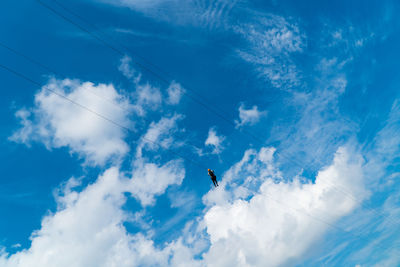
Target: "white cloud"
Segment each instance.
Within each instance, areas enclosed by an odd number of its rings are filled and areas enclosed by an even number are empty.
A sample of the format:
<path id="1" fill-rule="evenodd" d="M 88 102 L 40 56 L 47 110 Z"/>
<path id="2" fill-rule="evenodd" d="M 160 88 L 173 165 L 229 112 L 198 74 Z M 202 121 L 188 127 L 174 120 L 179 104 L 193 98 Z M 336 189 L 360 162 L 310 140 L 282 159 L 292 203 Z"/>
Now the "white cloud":
<path id="1" fill-rule="evenodd" d="M 136 87 L 135 95 L 136 99 L 135 106 L 134 106 L 138 114 L 138 115 L 143 116 L 146 114 L 146 110 L 157 110 L 160 106 L 162 102 L 162 96 L 160 91 L 159 88 L 155 87 L 148 83 L 144 83 L 146 84 L 138 84 Z"/>
<path id="2" fill-rule="evenodd" d="M 222 145 L 222 143 L 225 139 L 225 137 L 223 136 L 218 136 L 215 128 L 210 128 L 209 130 L 207 139 L 205 141 L 205 145 L 214 147 L 212 153 L 215 154 L 220 154 L 224 148 Z"/>
<path id="3" fill-rule="evenodd" d="M 162 148 L 179 145 L 171 138 L 171 133 L 176 131 L 177 123 L 184 116 L 177 114 L 169 117 L 165 117 L 156 123 L 151 123 L 138 146 L 139 153 L 132 163 L 132 170 L 126 174 L 120 173 L 116 167 L 108 170 L 92 184 L 87 186 L 80 192 L 75 188 L 80 185 L 78 180 L 71 178 L 56 197 L 57 211 L 44 218 L 40 229 L 31 234 L 32 246 L 10 256 L 1 249 L 0 256 L 0 266 L 137 266 L 150 265 L 165 266 L 174 262 L 175 266 L 188 266 L 181 261 L 191 262 L 192 250 L 182 244 L 182 238 L 166 245 L 164 249 L 157 249 L 150 238 L 152 233 L 129 234 L 122 224 L 127 221 L 136 221 L 138 225 L 149 230 L 142 218 L 144 210 L 131 214 L 122 208 L 127 198 L 127 192 L 144 206 L 154 205 L 156 196 L 162 195 L 170 185 L 181 185 L 185 175 L 182 160 L 171 160 L 163 164 L 150 162 L 142 156 L 142 149 L 155 150 L 154 142 L 161 144 Z M 124 126 L 129 127 L 128 113 L 136 108 L 140 100 L 152 102 L 138 93 L 136 107 L 117 93 L 112 85 L 105 85 L 66 79 L 61 81 L 51 80 L 35 97 L 35 107 L 30 110 L 20 109 L 15 115 L 21 120 L 22 126 L 10 139 L 28 144 L 32 141 L 44 142 L 48 148 L 67 146 L 72 153 L 77 153 L 89 164 L 103 164 L 112 157 L 122 158 L 129 149 L 123 139 L 127 134 L 121 129 L 74 104 L 48 92 L 48 88 Z M 129 75 L 129 66 L 125 66 L 125 74 Z M 139 90 L 147 86 L 137 85 Z"/>
<path id="4" fill-rule="evenodd" d="M 382 120 L 385 126 L 380 130 L 372 129 L 378 132 L 372 141 L 364 141 L 362 152 L 365 162 L 362 166 L 364 186 L 368 191 L 372 192 L 371 200 L 363 203 L 363 207 L 358 209 L 349 216 L 340 221 L 340 225 L 348 231 L 360 237 L 349 242 L 348 233 L 334 233 L 329 236 L 321 247 L 324 255 L 317 259 L 312 259 L 317 266 L 323 265 L 336 266 L 359 263 L 363 266 L 392 266 L 399 262 L 399 257 L 396 248 L 399 238 L 397 223 L 400 217 L 398 190 L 399 181 L 396 168 L 392 168 L 400 148 L 400 141 L 397 134 L 400 129 L 400 107 L 398 100 L 394 100 L 387 121 Z M 302 138 L 297 141 L 286 137 L 288 143 L 294 144 L 294 151 L 300 151 L 298 145 L 304 146 L 306 153 L 302 156 L 302 162 L 308 159 L 307 154 L 311 160 L 316 157 L 317 159 L 328 158 L 327 153 L 337 145 L 338 133 L 343 136 L 343 131 L 348 131 L 350 126 L 347 121 L 341 121 L 341 115 L 336 113 L 336 101 L 343 91 L 341 85 L 337 89 L 326 82 L 326 88 L 331 88 L 319 96 L 317 101 L 305 101 L 306 105 L 311 107 L 301 126 L 297 127 L 298 133 Z M 314 120 L 319 127 L 317 131 L 312 130 L 313 123 L 307 122 Z M 339 191 L 349 191 L 346 186 L 340 186 Z M 335 121 L 328 119 L 334 114 Z M 362 200 L 356 198 L 361 204 Z M 351 248 L 352 254 L 348 253 Z M 342 197 L 346 197 L 344 192 Z M 352 133 L 357 131 L 353 129 Z"/>
<path id="5" fill-rule="evenodd" d="M 125 55 L 125 56 L 121 58 L 119 67 L 118 68 L 121 73 L 127 78 L 132 80 L 135 83 L 133 84 L 137 84 L 140 82 L 141 78 L 141 73 L 137 72 L 131 65 L 132 65 L 132 59 L 128 56 Z"/>
<path id="6" fill-rule="evenodd" d="M 257 123 L 260 119 L 262 116 L 266 115 L 266 111 L 259 111 L 257 106 L 254 105 L 252 108 L 248 109 L 245 108 L 244 104 L 241 104 L 239 108 L 239 120 L 235 120 L 235 123 L 237 128 L 245 125 L 253 125 Z"/>
<path id="7" fill-rule="evenodd" d="M 172 134 L 177 131 L 177 122 L 183 118 L 183 116 L 179 114 L 175 114 L 170 117 L 164 117 L 160 119 L 157 123 L 153 122 L 150 125 L 147 131 L 143 136 L 140 143 L 137 147 L 137 157 L 140 158 L 142 157 L 143 149 L 145 148 L 150 150 L 154 150 L 158 148 L 169 149 L 173 145 L 179 145 L 178 141 L 174 143 L 173 140 Z"/>
<path id="8" fill-rule="evenodd" d="M 169 103 L 171 105 L 175 105 L 179 104 L 180 101 L 183 94 L 184 94 L 184 90 L 180 84 L 173 81 L 170 85 L 167 90 L 168 96 L 167 103 Z"/>
<path id="9" fill-rule="evenodd" d="M 32 135 L 35 130 L 35 126 L 34 126 L 32 121 L 29 118 L 31 117 L 31 113 L 28 109 L 22 108 L 15 113 L 15 117 L 19 120 L 22 127 L 12 135 L 9 139 L 13 141 L 23 143 L 29 146 L 31 141 Z"/>
<path id="10" fill-rule="evenodd" d="M 204 217 L 205 226 L 210 237 L 211 246 L 208 252 L 203 256 L 207 266 L 265 266 L 266 261 L 271 266 L 277 266 L 301 256 L 330 228 L 327 224 L 334 224 L 337 220 L 353 211 L 359 203 L 351 198 L 344 197 L 342 192 L 338 191 L 332 184 L 339 185 L 346 188 L 359 200 L 365 199 L 366 194 L 363 184 L 362 160 L 360 156 L 344 148 L 340 148 L 335 156 L 333 164 L 319 172 L 314 183 L 303 183 L 296 178 L 291 182 L 283 182 L 277 173 L 271 165 L 273 150 L 265 148 L 260 152 L 248 151 L 242 161 L 228 171 L 221 182 L 218 194 L 215 190 L 204 197 L 205 203 L 210 207 Z M 252 181 L 262 180 L 261 188 L 247 201 L 248 195 L 229 197 L 236 190 L 240 188 L 252 190 Z M 241 173 L 243 169 L 249 170 L 247 178 Z M 225 189 L 233 183 L 235 188 Z M 324 223 L 314 218 L 320 218 Z"/>
<path id="11" fill-rule="evenodd" d="M 173 185 L 179 185 L 182 183 L 185 173 L 182 166 L 183 162 L 180 160 L 172 160 L 162 166 L 149 162 L 143 155 L 144 149 L 148 150 L 169 149 L 173 146 L 177 146 L 181 145 L 173 140 L 172 134 L 177 131 L 177 122 L 183 118 L 183 116 L 175 113 L 172 117 L 162 117 L 157 123 L 153 122 L 150 125 L 146 133 L 144 134 L 139 143 L 136 150 L 136 158 L 133 162 L 132 181 L 128 187 L 133 196 L 139 200 L 143 206 L 152 205 L 155 203 L 155 196 L 163 194 L 168 186 Z"/>
<path id="12" fill-rule="evenodd" d="M 130 149 L 123 139 L 126 134 L 125 130 L 77 105 L 70 102 L 59 96 L 48 91 L 47 88 L 56 92 L 94 111 L 124 127 L 129 128 L 133 125 L 128 116 L 132 107 L 128 100 L 118 93 L 112 85 L 100 84 L 96 85 L 90 82 L 81 82 L 77 80 L 61 80 L 51 79 L 35 96 L 35 105 L 31 110 L 23 109 L 17 111 L 16 115 L 21 121 L 22 127 L 10 137 L 11 140 L 27 144 L 32 141 L 36 141 L 44 143 L 48 149 L 64 147 L 69 147 L 71 152 L 78 154 L 79 158 L 84 158 L 86 164 L 96 164 L 103 165 L 107 160 L 124 156 Z"/>

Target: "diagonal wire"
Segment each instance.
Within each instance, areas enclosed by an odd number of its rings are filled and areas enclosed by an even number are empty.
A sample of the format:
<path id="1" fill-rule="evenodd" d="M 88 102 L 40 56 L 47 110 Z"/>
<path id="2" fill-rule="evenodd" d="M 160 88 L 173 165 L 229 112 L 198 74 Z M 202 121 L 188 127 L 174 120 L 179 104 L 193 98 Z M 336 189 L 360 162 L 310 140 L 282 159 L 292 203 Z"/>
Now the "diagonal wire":
<path id="1" fill-rule="evenodd" d="M 53 75 L 62 77 L 64 75 L 62 75 L 53 69 L 42 63 L 34 59 L 11 47 L 0 41 L 0 46 L 15 54 L 21 57 L 35 65 L 36 65 L 45 70 L 53 74 Z M 117 105 L 112 101 L 111 100 L 100 95 L 87 88 L 87 91 L 96 96 L 100 98 L 121 109 L 122 108 L 118 105 Z"/>
<path id="2" fill-rule="evenodd" d="M 50 72 L 54 74 L 58 75 L 58 74 L 45 65 L 38 61 L 33 59 L 18 51 L 5 44 L 1 42 L 0 41 L 0 46 L 12 52 L 13 53 L 22 57 L 28 61 Z"/>

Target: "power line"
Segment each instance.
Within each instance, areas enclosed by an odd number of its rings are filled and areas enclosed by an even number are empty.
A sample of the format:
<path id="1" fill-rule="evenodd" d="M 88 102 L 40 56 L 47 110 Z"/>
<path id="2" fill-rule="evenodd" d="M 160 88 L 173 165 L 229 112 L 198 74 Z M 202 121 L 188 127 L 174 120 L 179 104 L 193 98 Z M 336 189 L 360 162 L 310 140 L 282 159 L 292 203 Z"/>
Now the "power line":
<path id="1" fill-rule="evenodd" d="M 35 65 L 36 65 L 45 70 L 53 74 L 53 75 L 62 77 L 64 75 L 62 75 L 53 69 L 32 58 L 13 48 L 12 48 L 4 43 L 2 42 L 0 42 L 0 46 L 17 55 L 21 57 Z M 109 99 L 97 94 L 88 88 L 84 88 L 89 92 L 94 95 L 112 104 L 120 109 L 122 108 L 120 106 L 115 104 L 114 102 Z"/>
<path id="2" fill-rule="evenodd" d="M 0 41 L 0 46 L 8 50 L 17 55 L 22 57 L 28 61 L 50 72 L 54 74 L 58 74 L 52 70 L 38 61 L 35 60 L 14 49 L 5 44 L 1 42 Z"/>

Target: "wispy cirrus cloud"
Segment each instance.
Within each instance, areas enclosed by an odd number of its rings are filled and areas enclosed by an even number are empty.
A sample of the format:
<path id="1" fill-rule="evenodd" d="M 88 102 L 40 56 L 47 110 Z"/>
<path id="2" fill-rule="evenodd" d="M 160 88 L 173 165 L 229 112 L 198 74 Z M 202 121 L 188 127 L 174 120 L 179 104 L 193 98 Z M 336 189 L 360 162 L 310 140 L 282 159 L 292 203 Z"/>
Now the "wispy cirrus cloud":
<path id="1" fill-rule="evenodd" d="M 153 18 L 157 20 L 166 21 L 172 24 L 184 26 L 185 25 L 191 25 L 209 28 L 214 28 L 224 26 L 227 21 L 227 16 L 236 3 L 238 1 L 218 0 L 190 0 L 186 1 L 170 0 L 166 1 L 162 0 L 119 0 L 115 1 L 105 0 L 97 0 L 99 1 L 116 6 L 127 7 L 140 12 L 146 16 Z"/>
<path id="2" fill-rule="evenodd" d="M 315 68 L 315 80 L 311 83 L 314 87 L 310 91 L 294 90 L 289 97 L 288 104 L 294 107 L 294 113 L 290 114 L 286 122 L 281 120 L 272 127 L 271 136 L 271 140 L 280 142 L 280 157 L 285 160 L 290 157 L 290 161 L 298 162 L 298 168 L 308 168 L 315 169 L 321 167 L 325 162 L 330 160 L 332 153 L 351 139 L 359 128 L 357 123 L 348 118 L 342 113 L 338 106 L 341 97 L 346 91 L 348 82 L 346 72 L 343 68 L 350 62 L 347 60 L 339 60 L 336 58 L 321 58 Z"/>
<path id="3" fill-rule="evenodd" d="M 297 24 L 288 22 L 284 17 L 268 14 L 256 14 L 250 22 L 244 23 L 234 27 L 234 31 L 242 37 L 245 42 L 245 46 L 237 49 L 238 55 L 244 60 L 254 65 L 259 74 L 267 79 L 274 86 L 284 90 L 288 90 L 300 84 L 300 72 L 290 57 L 291 54 L 302 52 L 306 44 L 306 37 L 300 30 Z"/>
<path id="4" fill-rule="evenodd" d="M 128 171 L 121 171 L 119 167 L 112 167 L 106 170 L 91 184 L 83 186 L 80 179 L 71 178 L 55 192 L 57 209 L 43 218 L 41 227 L 32 233 L 32 242 L 28 248 L 9 255 L 2 249 L 0 253 L 0 265 L 5 266 L 107 266 L 127 266 L 154 265 L 165 266 L 174 261 L 181 262 L 181 257 L 187 258 L 181 250 L 191 251 L 180 240 L 170 243 L 165 249 L 158 249 L 151 239 L 152 231 L 135 234 L 128 233 L 123 223 L 137 221 L 140 226 L 148 230 L 148 225 L 143 223 L 143 211 L 132 214 L 123 208 L 129 196 L 137 199 L 142 207 L 154 205 L 156 197 L 164 193 L 169 186 L 181 184 L 185 176 L 185 171 L 182 160 L 169 159 L 168 161 L 155 163 L 142 156 L 142 148 L 153 149 L 153 143 L 143 142 L 141 148 L 141 153 L 133 158 Z M 80 105 L 76 105 L 43 89 L 36 96 L 33 111 L 20 110 L 16 113 L 23 121 L 23 128 L 16 132 L 10 139 L 28 144 L 31 140 L 45 143 L 49 148 L 65 146 L 73 153 L 78 153 L 87 163 L 101 165 L 109 160 L 116 166 L 121 164 L 114 159 L 124 157 L 129 149 L 125 140 L 127 133 L 115 125 L 108 125 L 108 121 L 90 112 L 86 108 L 90 109 L 119 123 L 131 123 L 129 116 L 134 109 L 131 102 L 116 91 L 113 86 L 73 80 L 57 80 L 53 79 L 46 86 Z M 182 115 L 175 115 L 170 118 L 162 118 L 159 123 L 150 124 L 145 136 L 149 139 L 154 137 L 154 141 L 171 145 L 172 140 L 165 142 L 165 135 L 176 129 L 176 122 L 181 119 Z M 118 144 L 123 144 L 124 151 L 118 150 Z M 94 241 L 96 245 L 89 245 Z M 102 256 L 97 254 L 101 251 Z"/>

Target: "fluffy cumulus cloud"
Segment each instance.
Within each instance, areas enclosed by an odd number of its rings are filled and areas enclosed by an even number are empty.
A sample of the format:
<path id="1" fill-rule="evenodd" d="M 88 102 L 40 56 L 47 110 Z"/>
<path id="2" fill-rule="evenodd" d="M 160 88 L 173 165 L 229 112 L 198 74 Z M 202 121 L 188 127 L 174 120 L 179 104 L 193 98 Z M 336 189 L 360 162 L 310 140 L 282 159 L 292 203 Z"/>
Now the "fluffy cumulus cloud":
<path id="1" fill-rule="evenodd" d="M 239 56 L 246 61 L 254 65 L 260 74 L 268 79 L 274 87 L 285 89 L 290 89 L 300 83 L 299 77 L 300 75 L 295 64 L 291 61 L 290 54 L 302 52 L 305 45 L 305 38 L 296 24 L 288 22 L 285 18 L 279 16 L 267 14 L 261 15 L 254 15 L 252 22 L 241 24 L 235 27 L 235 32 L 243 37 L 246 42 L 246 46 L 238 50 Z"/>
<path id="2" fill-rule="evenodd" d="M 206 146 L 210 146 L 213 148 L 212 153 L 215 154 L 220 154 L 224 148 L 222 145 L 222 144 L 226 137 L 217 135 L 216 129 L 213 127 L 214 128 L 210 128 L 208 134 L 206 141 L 205 139 L 205 144 Z"/>
<path id="3" fill-rule="evenodd" d="M 239 120 L 235 120 L 235 123 L 237 128 L 245 125 L 253 125 L 257 123 L 260 119 L 262 116 L 266 115 L 266 111 L 259 111 L 257 106 L 254 105 L 252 108 L 248 109 L 245 108 L 244 104 L 241 104 L 239 108 Z"/>
<path id="4" fill-rule="evenodd" d="M 130 150 L 124 139 L 126 132 L 125 128 L 132 128 L 132 123 L 129 119 L 129 114 L 132 108 L 130 102 L 116 91 L 112 85 L 100 84 L 96 85 L 90 82 L 84 82 L 69 79 L 61 80 L 51 79 L 35 96 L 35 106 L 29 109 L 20 109 L 15 115 L 20 119 L 22 127 L 9 138 L 17 142 L 28 144 L 32 141 L 36 141 L 44 143 L 48 149 L 63 147 L 68 147 L 72 153 L 76 153 L 79 157 L 84 158 L 87 164 L 103 164 L 112 157 L 117 158 L 122 157 Z"/>
<path id="5" fill-rule="evenodd" d="M 55 266 L 165 266 L 172 264 L 176 266 L 195 265 L 191 257 L 196 246 L 186 247 L 184 237 L 167 244 L 162 248 L 157 248 L 152 240 L 152 231 L 133 234 L 128 232 L 124 226 L 125 221 L 143 225 L 144 209 L 133 214 L 123 208 L 129 196 L 134 197 L 144 206 L 155 204 L 156 197 L 164 193 L 169 186 L 181 184 L 185 176 L 185 171 L 182 160 L 169 159 L 166 163 L 154 163 L 144 157 L 142 151 L 144 147 L 148 150 L 155 150 L 154 143 L 147 140 L 162 143 L 160 149 L 171 146 L 173 140 L 166 135 L 176 130 L 177 121 L 183 117 L 177 114 L 162 118 L 159 122 L 150 124 L 148 129 L 139 143 L 137 155 L 132 161 L 129 171 L 122 172 L 118 167 L 109 168 L 91 184 L 82 188 L 81 180 L 72 178 L 56 193 L 57 210 L 43 218 L 40 228 L 32 233 L 30 247 L 9 255 L 3 248 L 0 252 L 0 266 L 14 267 Z M 129 113 L 135 108 L 129 101 L 117 93 L 113 86 L 65 79 L 61 81 L 52 79 L 35 97 L 35 106 L 30 109 L 21 109 L 16 114 L 21 120 L 22 128 L 13 134 L 10 139 L 28 144 L 32 141 L 44 142 L 48 148 L 66 146 L 73 153 L 78 153 L 87 163 L 102 164 L 109 159 L 123 157 L 129 149 L 124 140 L 126 134 L 121 127 L 111 124 L 110 120 L 126 128 L 132 124 L 128 117 Z M 101 117 L 92 113 L 99 113 Z"/>
<path id="6" fill-rule="evenodd" d="M 179 143 L 172 138 L 172 134 L 177 131 L 177 122 L 183 118 L 183 116 L 175 113 L 173 116 L 161 118 L 158 122 L 152 122 L 149 126 L 146 132 L 142 137 L 136 149 L 136 157 L 132 163 L 133 169 L 131 174 L 132 178 L 132 182 L 128 187 L 133 196 L 139 200 L 143 206 L 152 205 L 155 201 L 155 196 L 163 194 L 168 186 L 173 185 L 179 185 L 182 183 L 185 173 L 183 170 L 183 162 L 180 160 L 172 160 L 162 166 L 156 164 L 149 161 L 144 155 L 144 151 L 153 151 L 165 149 L 170 149 L 174 146 L 179 146 Z"/>
<path id="7" fill-rule="evenodd" d="M 325 168 L 319 172 L 314 183 L 302 181 L 299 177 L 289 182 L 282 180 L 279 172 L 272 165 L 273 150 L 263 148 L 258 154 L 254 151 L 248 151 L 243 159 L 229 170 L 221 182 L 219 191 L 212 191 L 204 197 L 204 201 L 210 207 L 204 217 L 205 226 L 209 235 L 211 244 L 210 250 L 203 256 L 207 266 L 266 266 L 278 266 L 301 256 L 311 245 L 316 243 L 321 237 L 337 220 L 353 211 L 357 206 L 359 202 L 354 199 L 363 200 L 367 195 L 363 183 L 362 158 L 349 149 L 341 148 L 337 151 L 332 165 Z M 262 181 L 258 191 L 249 199 L 245 192 L 253 191 L 254 184 Z M 354 198 L 344 196 L 338 187 L 344 187 Z"/>
<path id="8" fill-rule="evenodd" d="M 133 180 L 124 177 L 116 168 L 110 168 L 94 183 L 88 186 L 81 192 L 74 189 L 80 182 L 72 178 L 60 191 L 56 198 L 58 206 L 56 213 L 47 215 L 42 221 L 41 228 L 31 235 L 31 247 L 11 255 L 2 252 L 0 256 L 0 265 L 10 267 L 34 267 L 38 266 L 47 267 L 57 266 L 61 267 L 74 266 L 78 267 L 97 266 L 168 266 L 169 263 L 186 261 L 190 263 L 187 254 L 191 255 L 190 250 L 182 245 L 182 240 L 178 240 L 169 244 L 163 249 L 156 248 L 152 240 L 145 233 L 129 234 L 122 223 L 130 220 L 134 217 L 122 209 L 122 205 L 127 201 L 124 192 L 129 192 L 130 184 Z M 155 173 L 145 171 L 139 174 L 145 176 Z"/>

